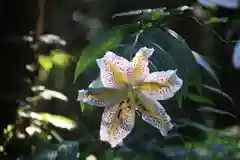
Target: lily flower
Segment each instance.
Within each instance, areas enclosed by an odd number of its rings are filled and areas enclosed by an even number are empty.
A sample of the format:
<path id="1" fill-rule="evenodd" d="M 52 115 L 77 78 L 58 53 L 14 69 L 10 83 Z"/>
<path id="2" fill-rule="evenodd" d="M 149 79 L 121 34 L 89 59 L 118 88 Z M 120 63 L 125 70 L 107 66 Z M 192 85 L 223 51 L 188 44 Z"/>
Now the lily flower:
<path id="1" fill-rule="evenodd" d="M 103 58 L 96 60 L 97 64 L 100 69 L 100 79 L 90 85 L 88 90 L 79 90 L 78 101 L 101 107 L 105 107 L 102 116 L 100 131 L 100 140 L 103 141 L 108 142 L 111 146 L 113 148 L 122 143 L 123 139 L 132 131 L 135 121 L 135 111 L 140 111 L 142 119 L 151 125 L 157 128 L 163 136 L 167 136 L 168 131 L 173 127 L 171 119 L 163 107 L 157 100 L 165 100 L 171 98 L 182 87 L 183 82 L 176 74 L 177 70 L 170 70 L 150 73 L 148 66 L 149 62 L 149 58 L 153 53 L 155 49 L 144 47 L 139 49 L 135 56 L 131 62 L 126 59 L 115 54 L 109 51 L 105 54 Z M 98 88 L 98 92 L 93 90 Z"/>

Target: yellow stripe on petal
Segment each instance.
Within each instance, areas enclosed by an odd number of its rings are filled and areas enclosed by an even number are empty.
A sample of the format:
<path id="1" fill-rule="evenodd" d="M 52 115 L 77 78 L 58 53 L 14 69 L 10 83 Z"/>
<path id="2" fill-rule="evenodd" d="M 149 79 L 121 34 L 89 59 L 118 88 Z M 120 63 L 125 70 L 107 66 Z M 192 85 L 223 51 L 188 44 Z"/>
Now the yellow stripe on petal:
<path id="1" fill-rule="evenodd" d="M 137 96 L 137 109 L 141 112 L 142 118 L 142 119 L 158 129 L 160 129 L 159 130 L 163 136 L 167 136 L 168 131 L 173 128 L 172 122 L 171 124 L 171 119 L 168 115 L 165 110 L 159 102 L 148 97 L 141 93 L 140 92 Z"/>
<path id="2" fill-rule="evenodd" d="M 107 106 L 118 102 L 123 99 L 122 92 L 124 92 L 120 90 L 108 89 L 107 88 L 101 91 L 95 92 L 90 92 L 86 90 L 79 90 L 78 99 L 77 99 L 78 101 L 86 103 L 90 105 L 99 106 Z"/>
<path id="3" fill-rule="evenodd" d="M 97 64 L 100 69 L 100 75 L 101 81 L 106 88 L 121 88 L 123 87 L 131 81 L 133 72 L 133 69 L 130 62 L 122 57 L 118 56 L 112 52 L 107 52 L 103 58 L 95 60 L 97 61 Z"/>
<path id="4" fill-rule="evenodd" d="M 138 97 L 138 99 L 137 99 L 140 105 L 141 108 L 142 106 L 143 110 L 141 110 L 143 114 L 146 114 L 155 118 L 160 121 L 160 122 L 166 130 L 167 128 L 168 130 L 168 126 L 165 122 L 164 119 L 157 114 L 152 105 L 151 107 L 148 103 L 149 102 L 144 101 L 142 98 Z"/>
<path id="5" fill-rule="evenodd" d="M 166 82 L 159 83 L 155 82 L 148 82 L 141 84 L 140 85 L 135 87 L 135 89 L 139 90 L 139 91 L 143 90 L 141 91 L 146 91 L 150 92 L 158 90 L 163 87 L 171 87 L 171 85 L 168 81 Z"/>
<path id="6" fill-rule="evenodd" d="M 135 112 L 131 107 L 127 101 L 123 101 L 117 105 L 106 107 L 102 116 L 102 118 L 100 130 L 100 139 L 107 142 L 112 146 L 110 147 L 115 147 L 120 144 L 121 144 L 123 140 L 132 130 L 134 125 L 135 117 Z"/>
<path id="7" fill-rule="evenodd" d="M 105 63 L 109 66 L 111 73 L 112 71 L 114 81 L 118 84 L 128 84 L 129 82 L 127 78 L 122 71 L 120 71 L 117 67 L 112 64 L 110 63 L 112 62 L 105 61 Z"/>
<path id="8" fill-rule="evenodd" d="M 133 75 L 134 79 L 135 82 L 137 83 L 143 81 L 148 74 L 149 72 L 148 63 L 149 63 L 148 59 L 152 54 L 154 51 L 154 49 L 153 48 L 149 49 L 150 48 L 142 47 L 144 48 L 140 48 L 138 52 L 136 54 L 131 63 L 132 63 L 134 71 Z"/>
<path id="9" fill-rule="evenodd" d="M 181 87 L 183 83 L 183 81 L 177 76 L 176 71 L 177 70 L 167 70 L 169 71 L 155 72 L 154 72 L 148 75 L 144 81 L 144 83 L 140 84 L 141 85 L 134 87 L 138 90 L 144 93 L 152 98 L 156 100 L 163 100 L 168 99 L 174 96 L 174 95 Z"/>

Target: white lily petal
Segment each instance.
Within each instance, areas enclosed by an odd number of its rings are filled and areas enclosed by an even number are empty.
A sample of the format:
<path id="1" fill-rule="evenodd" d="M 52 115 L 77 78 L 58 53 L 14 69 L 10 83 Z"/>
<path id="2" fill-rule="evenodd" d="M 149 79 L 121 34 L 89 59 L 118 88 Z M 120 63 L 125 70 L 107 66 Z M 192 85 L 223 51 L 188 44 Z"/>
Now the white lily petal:
<path id="1" fill-rule="evenodd" d="M 139 49 L 135 56 L 132 60 L 131 62 L 133 66 L 134 72 L 134 80 L 136 83 L 141 82 L 144 80 L 149 73 L 149 69 L 148 66 L 149 60 L 148 60 L 151 55 L 153 54 L 154 50 L 153 48 L 151 48 L 143 47 Z"/>
<path id="2" fill-rule="evenodd" d="M 123 140 L 132 130 L 134 126 L 135 118 L 135 112 L 131 107 L 127 101 L 122 101 L 122 102 L 113 106 L 109 106 L 105 108 L 102 118 L 100 130 L 100 140 L 103 141 L 108 142 L 111 146 L 113 148 L 117 146 L 117 145 L 121 145 Z"/>
<path id="3" fill-rule="evenodd" d="M 156 100 L 165 100 L 173 97 L 178 90 L 182 87 L 183 81 L 177 76 L 176 71 L 177 70 L 167 70 L 169 71 L 154 72 L 148 75 L 144 81 L 144 83 L 138 86 L 138 90 Z"/>
<path id="4" fill-rule="evenodd" d="M 147 96 L 141 93 L 139 93 L 138 96 L 137 105 L 138 103 L 138 109 L 141 113 L 142 115 L 142 119 L 147 122 L 151 125 L 157 128 L 163 136 L 167 136 L 168 131 L 171 129 L 172 129 L 173 125 L 172 125 L 170 116 L 168 115 L 162 105 L 156 100 L 154 100 Z"/>
<path id="5" fill-rule="evenodd" d="M 91 105 L 102 107 L 108 106 L 116 103 L 122 100 L 122 98 L 124 98 L 123 94 L 122 94 L 121 90 L 118 90 L 105 88 L 104 90 L 97 92 L 90 92 L 87 90 L 79 90 L 77 101 L 80 101 L 88 104 Z"/>
<path id="6" fill-rule="evenodd" d="M 123 87 L 130 82 L 132 78 L 133 70 L 130 62 L 124 58 L 117 55 L 112 52 L 107 52 L 103 58 L 99 59 L 96 60 L 97 64 L 100 69 L 100 77 L 104 87 L 109 88 L 121 88 Z"/>

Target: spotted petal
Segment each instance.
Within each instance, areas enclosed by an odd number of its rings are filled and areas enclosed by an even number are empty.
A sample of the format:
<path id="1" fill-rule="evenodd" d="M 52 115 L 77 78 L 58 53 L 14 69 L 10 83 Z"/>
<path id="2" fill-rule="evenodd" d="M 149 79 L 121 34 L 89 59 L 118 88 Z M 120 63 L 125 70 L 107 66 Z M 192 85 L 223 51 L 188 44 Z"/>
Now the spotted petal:
<path id="1" fill-rule="evenodd" d="M 170 98 L 174 96 L 174 95 L 181 87 L 183 83 L 183 81 L 177 76 L 176 71 L 177 70 L 167 70 L 169 71 L 154 72 L 148 75 L 142 84 L 137 87 L 137 89 L 154 99 L 157 100 L 165 100 Z"/>
<path id="2" fill-rule="evenodd" d="M 104 89 L 96 91 L 86 90 L 79 90 L 78 92 L 78 96 L 77 100 L 91 105 L 103 107 L 108 106 L 121 101 L 124 96 L 123 91 L 119 90 L 113 89 L 104 88 Z"/>
<path id="3" fill-rule="evenodd" d="M 113 106 L 109 106 L 105 108 L 102 118 L 100 130 L 100 140 L 103 141 L 108 142 L 111 146 L 113 148 L 122 143 L 123 139 L 131 132 L 134 126 L 135 118 L 135 111 L 131 107 L 127 101 L 122 101 L 122 102 Z"/>
<path id="4" fill-rule="evenodd" d="M 117 55 L 112 52 L 107 52 L 104 56 L 103 58 L 95 60 L 97 61 L 97 64 L 100 69 L 100 77 L 104 87 L 109 88 L 121 88 L 125 85 L 129 83 L 129 82 L 132 78 L 133 70 L 130 62 L 122 57 L 121 57 Z"/>
<path id="5" fill-rule="evenodd" d="M 149 69 L 148 66 L 149 60 L 148 60 L 150 56 L 151 56 L 154 51 L 154 49 L 152 48 L 142 47 L 144 48 L 140 48 L 133 59 L 132 59 L 131 63 L 132 63 L 134 71 L 133 76 L 134 74 L 134 80 L 136 83 L 141 82 L 144 80 L 149 73 Z"/>
<path id="6" fill-rule="evenodd" d="M 137 108 L 141 113 L 142 119 L 158 129 L 163 136 L 167 136 L 168 131 L 171 129 L 172 129 L 173 126 L 171 122 L 171 118 L 169 116 L 166 112 L 162 105 L 156 100 L 154 100 L 147 96 L 141 93 L 139 95 L 138 93 L 137 103 L 138 107 Z"/>

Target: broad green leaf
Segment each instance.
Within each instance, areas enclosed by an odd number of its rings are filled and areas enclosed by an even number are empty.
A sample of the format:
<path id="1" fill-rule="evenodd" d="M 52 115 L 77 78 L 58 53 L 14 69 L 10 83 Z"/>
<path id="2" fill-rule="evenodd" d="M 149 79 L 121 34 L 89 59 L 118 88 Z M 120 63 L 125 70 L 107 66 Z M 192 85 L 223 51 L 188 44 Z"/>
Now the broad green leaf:
<path id="1" fill-rule="evenodd" d="M 96 59 L 99 58 L 105 54 L 105 52 L 109 51 L 117 47 L 121 42 L 126 30 L 127 29 L 131 26 L 129 25 L 122 25 L 124 26 L 119 26 L 114 28 L 109 31 L 108 31 L 103 34 L 97 36 L 97 39 L 96 39 L 89 44 L 83 51 L 77 63 L 74 76 L 74 81 L 76 81 L 77 77 L 89 66 L 93 64 L 94 64 Z"/>
<path id="2" fill-rule="evenodd" d="M 154 52 L 150 59 L 149 65 L 151 72 L 158 71 L 173 69 L 177 69 L 177 73 L 179 77 L 183 79 L 183 86 L 177 94 L 180 95 L 184 95 L 187 93 L 188 87 L 190 83 L 199 84 L 201 83 L 201 75 L 196 73 L 200 71 L 200 67 L 196 62 L 192 54 L 190 49 L 181 36 L 180 36 L 175 32 L 167 28 L 158 28 L 152 27 L 144 29 L 137 39 L 134 37 L 127 37 L 123 40 L 123 44 L 116 49 L 115 53 L 126 58 L 130 60 L 140 48 L 145 46 L 149 48 L 154 48 Z M 133 45 L 133 48 L 130 52 L 129 49 L 126 53 L 126 49 Z"/>
<path id="3" fill-rule="evenodd" d="M 199 95 L 193 94 L 188 94 L 187 97 L 188 98 L 193 101 L 200 103 L 204 103 L 208 104 L 215 105 L 211 100 L 205 97 Z"/>
<path id="4" fill-rule="evenodd" d="M 69 54 L 62 52 L 64 51 L 58 50 L 52 50 L 50 53 L 51 58 L 53 63 L 58 67 L 64 67 L 68 64 L 70 57 L 71 59 L 70 55 L 67 55 Z"/>
<path id="5" fill-rule="evenodd" d="M 196 110 L 203 112 L 205 111 L 206 112 L 211 112 L 223 115 L 228 115 L 232 117 L 236 118 L 236 116 L 226 111 L 220 110 L 221 109 L 216 109 L 211 107 L 203 106 L 202 106 Z"/>
<path id="6" fill-rule="evenodd" d="M 52 69 L 53 65 L 53 64 L 52 60 L 50 56 L 46 56 L 40 55 L 38 59 L 39 64 L 46 70 L 48 71 L 48 70 Z"/>

